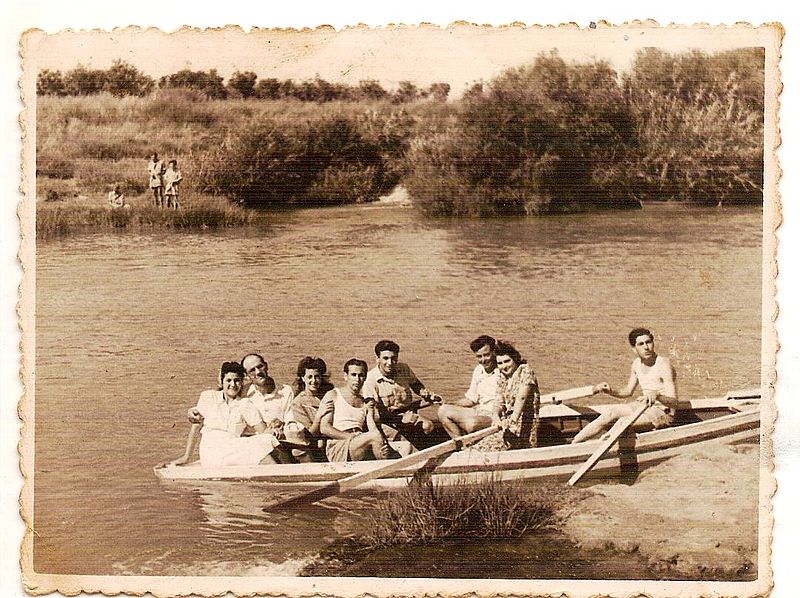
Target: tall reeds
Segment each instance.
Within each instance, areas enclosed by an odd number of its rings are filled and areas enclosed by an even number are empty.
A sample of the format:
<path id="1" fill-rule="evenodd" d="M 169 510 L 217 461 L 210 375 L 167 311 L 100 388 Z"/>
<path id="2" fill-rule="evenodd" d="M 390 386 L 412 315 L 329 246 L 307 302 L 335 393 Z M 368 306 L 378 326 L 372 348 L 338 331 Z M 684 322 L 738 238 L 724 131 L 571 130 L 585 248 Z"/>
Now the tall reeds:
<path id="1" fill-rule="evenodd" d="M 501 483 L 488 477 L 478 484 L 461 483 L 450 486 L 439 486 L 430 482 L 420 485 L 413 485 L 392 494 L 376 506 L 372 515 L 372 531 L 364 540 L 369 547 L 409 544 L 427 544 L 450 540 L 486 539 L 515 537 L 527 532 L 554 524 L 557 519 L 554 500 L 545 492 L 536 490 L 518 483 Z"/>

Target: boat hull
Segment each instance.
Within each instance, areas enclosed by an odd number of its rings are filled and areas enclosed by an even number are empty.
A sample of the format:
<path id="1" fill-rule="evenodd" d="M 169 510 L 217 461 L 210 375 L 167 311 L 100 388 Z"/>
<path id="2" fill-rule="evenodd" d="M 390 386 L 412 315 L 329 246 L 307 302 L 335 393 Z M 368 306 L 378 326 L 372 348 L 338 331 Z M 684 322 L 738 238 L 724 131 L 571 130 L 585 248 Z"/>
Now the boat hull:
<path id="1" fill-rule="evenodd" d="M 618 475 L 620 470 L 633 472 L 677 455 L 691 447 L 699 447 L 720 443 L 731 444 L 758 441 L 760 433 L 760 410 L 758 404 L 733 404 L 719 400 L 694 401 L 692 415 L 698 422 L 623 437 L 597 464 L 590 474 L 589 479 Z M 393 473 L 367 483 L 364 487 L 394 487 L 406 485 L 415 477 L 429 473 L 436 482 L 443 484 L 477 482 L 487 480 L 568 479 L 581 464 L 587 460 L 600 444 L 599 439 L 574 445 L 557 445 L 511 451 L 489 452 L 468 449 Z M 183 466 L 171 466 L 155 469 L 156 476 L 165 481 L 212 481 L 265 483 L 280 486 L 308 486 L 323 485 L 359 473 L 368 471 L 385 462 L 365 461 L 361 462 L 236 466 L 205 468 L 196 462 Z M 567 416 L 592 417 L 582 408 L 570 414 L 563 410 L 572 408 L 559 405 L 559 410 L 543 417 L 543 421 L 553 424 Z M 696 416 L 716 409 L 727 414 L 705 419 Z M 602 407 L 591 408 L 595 417 Z"/>

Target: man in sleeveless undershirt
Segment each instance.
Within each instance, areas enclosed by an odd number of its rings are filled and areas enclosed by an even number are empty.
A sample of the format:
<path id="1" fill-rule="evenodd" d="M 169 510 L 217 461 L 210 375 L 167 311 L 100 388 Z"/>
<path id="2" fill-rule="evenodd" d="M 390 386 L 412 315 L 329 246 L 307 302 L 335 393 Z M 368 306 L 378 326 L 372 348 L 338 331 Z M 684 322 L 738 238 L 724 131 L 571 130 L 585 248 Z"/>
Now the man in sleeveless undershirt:
<path id="1" fill-rule="evenodd" d="M 599 436 L 619 420 L 632 414 L 636 409 L 638 401 L 644 401 L 650 406 L 637 420 L 632 428 L 637 431 L 643 431 L 668 427 L 674 423 L 674 411 L 678 403 L 675 371 L 669 360 L 654 351 L 654 336 L 647 328 L 635 328 L 629 333 L 628 340 L 636 357 L 633 361 L 628 382 L 622 389 L 614 390 L 605 382 L 596 386 L 594 392 L 602 392 L 620 398 L 627 398 L 632 396 L 637 387 L 641 388 L 642 396 L 630 403 L 616 405 L 604 412 L 576 435 L 572 442 L 577 443 Z"/>

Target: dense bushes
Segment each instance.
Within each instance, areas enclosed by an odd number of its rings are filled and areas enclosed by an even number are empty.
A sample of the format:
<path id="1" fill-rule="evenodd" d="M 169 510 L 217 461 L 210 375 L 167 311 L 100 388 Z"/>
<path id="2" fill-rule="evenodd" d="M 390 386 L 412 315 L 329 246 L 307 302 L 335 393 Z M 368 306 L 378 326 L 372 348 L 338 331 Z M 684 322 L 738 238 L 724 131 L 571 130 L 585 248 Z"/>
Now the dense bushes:
<path id="1" fill-rule="evenodd" d="M 375 81 L 363 81 L 356 87 L 323 81 L 258 80 L 251 71 L 236 72 L 225 86 L 217 73 L 185 70 L 162 79 L 160 88 L 146 97 L 136 97 L 152 84 L 121 61 L 105 72 L 79 67 L 66 75 L 45 70 L 39 74 L 37 110 L 37 170 L 43 188 L 57 194 L 105 192 L 117 181 L 134 193 L 146 191 L 145 163 L 152 150 L 180 161 L 184 177 L 182 191 L 221 194 L 249 206 L 275 206 L 370 201 L 402 181 L 419 208 L 432 215 L 524 214 L 638 204 L 642 199 L 683 200 L 707 203 L 761 201 L 763 178 L 764 49 L 751 48 L 710 55 L 698 52 L 672 55 L 651 48 L 638 54 L 629 72 L 620 77 L 606 63 L 568 64 L 554 53 L 541 56 L 531 65 L 510 70 L 488 83 L 473 85 L 459 102 L 415 101 L 423 97 L 444 100 L 449 92 L 447 84 L 434 84 L 424 91 L 407 81 L 390 93 Z M 84 97 L 56 97 L 75 92 Z"/>
<path id="2" fill-rule="evenodd" d="M 707 203 L 758 201 L 762 198 L 763 170 L 764 52 L 760 47 L 722 53 L 711 56 L 697 52 L 675 56 L 653 49 L 640 51 L 625 82 L 631 113 L 637 124 L 639 151 L 624 164 L 625 178 L 620 185 L 629 187 L 629 193 L 651 199 L 676 199 Z"/>
<path id="3" fill-rule="evenodd" d="M 63 75 L 60 71 L 42 70 L 37 77 L 37 95 L 78 96 L 91 95 L 106 92 L 118 97 L 125 96 L 146 96 L 154 89 L 154 80 L 131 65 L 120 60 L 116 60 L 110 68 L 105 70 L 88 68 L 80 65 Z"/>
<path id="4" fill-rule="evenodd" d="M 409 124 L 396 126 L 400 117 L 393 114 L 384 119 L 377 111 L 363 115 L 323 115 L 314 119 L 300 121 L 278 116 L 255 122 L 247 122 L 230 132 L 222 144 L 202 156 L 202 182 L 205 191 L 226 195 L 245 205 L 260 207 L 273 207 L 294 204 L 314 204 L 372 201 L 398 181 L 396 166 L 410 131 Z"/>
<path id="5" fill-rule="evenodd" d="M 671 199 L 704 202 L 759 201 L 763 191 L 763 50 L 755 48 L 710 55 L 697 52 L 674 56 L 653 49 L 639 52 L 630 73 L 620 82 L 607 63 L 567 64 L 554 53 L 538 57 L 532 66 L 509 70 L 485 86 L 475 86 L 463 97 L 463 110 L 451 126 L 414 140 L 407 155 L 408 175 L 404 183 L 425 213 L 450 215 L 515 214 L 616 206 L 637 206 L 640 199 Z"/>
<path id="6" fill-rule="evenodd" d="M 408 157 L 410 174 L 405 183 L 424 211 L 435 214 L 535 213 L 609 202 L 616 197 L 597 174 L 608 162 L 629 151 L 635 143 L 634 125 L 613 71 L 606 63 L 599 62 L 586 65 L 568 65 L 555 54 L 539 57 L 532 66 L 510 70 L 490 83 L 487 90 L 471 92 L 454 127 L 414 143 Z"/>

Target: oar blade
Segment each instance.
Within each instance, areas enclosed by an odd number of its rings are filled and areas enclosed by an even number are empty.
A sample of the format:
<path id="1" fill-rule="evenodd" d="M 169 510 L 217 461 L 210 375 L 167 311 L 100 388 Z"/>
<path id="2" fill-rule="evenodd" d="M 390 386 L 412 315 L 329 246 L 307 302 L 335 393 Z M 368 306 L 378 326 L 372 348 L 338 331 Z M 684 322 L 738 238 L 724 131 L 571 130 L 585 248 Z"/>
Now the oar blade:
<path id="1" fill-rule="evenodd" d="M 546 404 L 550 403 L 555 404 L 559 404 L 577 399 L 589 397 L 594 395 L 594 386 L 591 385 L 577 388 L 569 389 L 547 394 L 541 396 L 541 400 L 542 404 Z"/>
<path id="2" fill-rule="evenodd" d="M 417 464 L 423 464 L 434 458 L 446 455 L 476 443 L 482 439 L 501 430 L 500 426 L 492 426 L 448 441 L 409 455 L 400 459 L 380 463 L 374 468 L 344 478 L 317 489 L 304 492 L 286 499 L 275 501 L 264 507 L 263 511 L 273 511 L 277 509 L 283 509 L 293 505 L 308 504 L 319 501 L 339 493 L 347 491 L 366 482 L 390 475 L 390 474 L 410 467 Z"/>
<path id="3" fill-rule="evenodd" d="M 269 503 L 262 508 L 262 512 L 275 512 L 300 507 L 318 502 L 341 492 L 339 481 L 335 481 L 324 486 L 303 492 L 284 499 L 278 499 Z"/>

